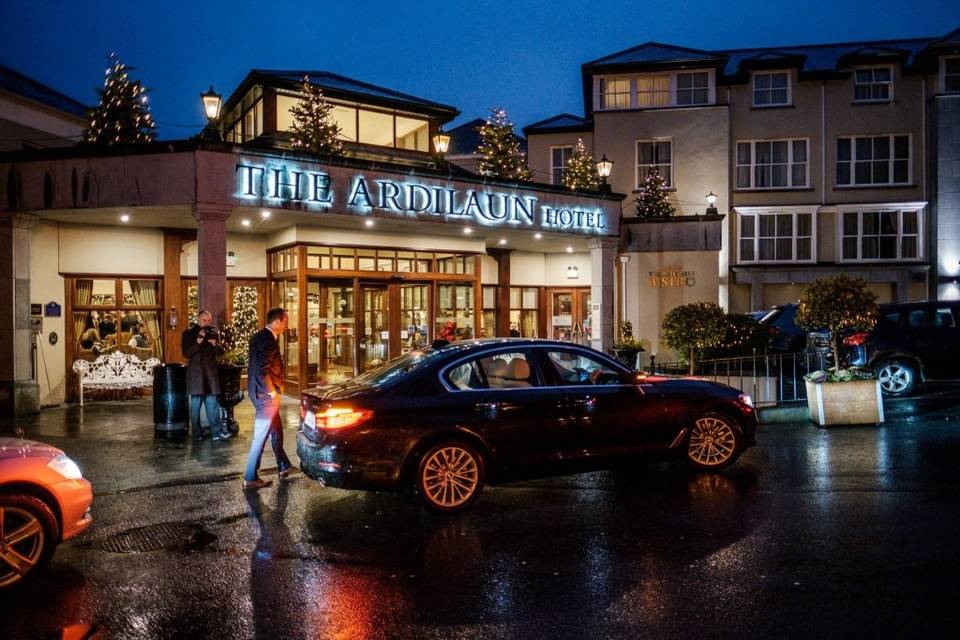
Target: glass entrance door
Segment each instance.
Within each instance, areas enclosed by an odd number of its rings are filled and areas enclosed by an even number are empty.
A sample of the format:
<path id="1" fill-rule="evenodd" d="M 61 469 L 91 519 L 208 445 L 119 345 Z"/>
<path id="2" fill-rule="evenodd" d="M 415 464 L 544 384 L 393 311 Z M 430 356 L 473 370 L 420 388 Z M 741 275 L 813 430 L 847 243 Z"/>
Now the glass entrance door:
<path id="1" fill-rule="evenodd" d="M 359 361 L 361 373 L 387 362 L 389 358 L 389 317 L 388 288 L 383 284 L 362 284 L 361 288 L 363 333 L 360 338 Z"/>
<path id="2" fill-rule="evenodd" d="M 590 310 L 591 296 L 589 288 L 563 289 L 551 289 L 549 297 L 551 304 L 549 333 L 553 339 L 588 345 L 590 337 L 590 323 L 591 319 Z"/>
<path id="3" fill-rule="evenodd" d="M 344 381 L 354 375 L 355 352 L 355 340 L 354 288 L 350 282 L 327 281 L 310 278 L 307 287 L 307 349 L 308 379 L 309 383 L 332 384 Z"/>
<path id="4" fill-rule="evenodd" d="M 400 330 L 401 354 L 406 353 L 411 350 L 431 345 L 429 316 L 430 318 L 430 284 L 400 284 Z"/>

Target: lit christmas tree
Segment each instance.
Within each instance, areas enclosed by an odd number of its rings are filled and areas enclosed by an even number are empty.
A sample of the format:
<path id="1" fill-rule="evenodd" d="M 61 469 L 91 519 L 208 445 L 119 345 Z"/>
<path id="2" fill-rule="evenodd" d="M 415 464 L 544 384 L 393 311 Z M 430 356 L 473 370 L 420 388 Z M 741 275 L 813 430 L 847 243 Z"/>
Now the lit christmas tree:
<path id="1" fill-rule="evenodd" d="M 481 157 L 478 164 L 479 175 L 515 180 L 528 181 L 532 180 L 532 173 L 527 164 L 525 156 L 520 149 L 520 142 L 514 131 L 514 126 L 510 121 L 504 108 L 491 109 L 492 116 L 478 130 L 481 140 L 477 150 Z"/>
<path id="2" fill-rule="evenodd" d="M 577 142 L 572 155 L 569 159 L 563 172 L 563 184 L 573 190 L 582 189 L 597 190 L 599 181 L 595 158 L 587 153 L 585 146 L 581 137 Z"/>
<path id="3" fill-rule="evenodd" d="M 293 116 L 292 135 L 291 141 L 294 148 L 306 151 L 320 156 L 343 155 L 344 147 L 339 135 L 340 129 L 333 117 L 333 105 L 324 99 L 322 91 L 319 87 L 310 83 L 309 76 L 304 76 L 301 91 L 305 97 L 289 110 Z"/>
<path id="4" fill-rule="evenodd" d="M 639 195 L 635 200 L 637 216 L 643 218 L 652 218 L 671 217 L 675 212 L 674 207 L 670 205 L 667 197 L 666 182 L 656 169 L 651 169 L 639 188 Z"/>
<path id="5" fill-rule="evenodd" d="M 124 65 L 113 53 L 108 56 L 109 62 L 103 88 L 97 90 L 100 97 L 100 105 L 87 111 L 88 125 L 83 134 L 84 141 L 91 143 L 106 146 L 117 144 L 148 143 L 154 141 L 156 126 L 151 116 L 146 90 L 139 81 L 134 81 L 129 78 L 129 73 L 134 68 Z"/>
<path id="6" fill-rule="evenodd" d="M 244 366 L 247 362 L 250 339 L 258 331 L 259 327 L 257 312 L 257 288 L 249 286 L 236 286 L 233 292 L 231 321 L 221 324 L 221 344 L 225 352 L 221 358 L 222 362 Z"/>

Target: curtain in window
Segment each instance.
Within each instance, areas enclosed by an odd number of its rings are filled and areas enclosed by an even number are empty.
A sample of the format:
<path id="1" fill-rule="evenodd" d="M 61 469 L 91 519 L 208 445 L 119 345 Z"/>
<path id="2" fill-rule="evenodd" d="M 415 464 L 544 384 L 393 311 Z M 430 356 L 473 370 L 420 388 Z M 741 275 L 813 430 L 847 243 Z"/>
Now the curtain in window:
<path id="1" fill-rule="evenodd" d="M 93 279 L 74 279 L 75 299 L 75 304 L 78 306 L 90 305 L 92 301 Z M 88 311 L 74 312 L 74 340 L 79 345 L 87 328 L 88 322 L 92 326 L 92 320 Z M 78 354 L 82 351 L 82 347 L 78 350 Z"/>
<path id="2" fill-rule="evenodd" d="M 161 337 L 160 318 L 160 312 L 155 310 L 145 310 L 139 312 L 144 324 L 141 328 L 153 349 L 153 353 L 159 358 L 163 358 L 163 346 Z M 130 280 L 129 282 L 136 306 L 158 306 L 157 296 L 158 281 L 152 280 Z"/>

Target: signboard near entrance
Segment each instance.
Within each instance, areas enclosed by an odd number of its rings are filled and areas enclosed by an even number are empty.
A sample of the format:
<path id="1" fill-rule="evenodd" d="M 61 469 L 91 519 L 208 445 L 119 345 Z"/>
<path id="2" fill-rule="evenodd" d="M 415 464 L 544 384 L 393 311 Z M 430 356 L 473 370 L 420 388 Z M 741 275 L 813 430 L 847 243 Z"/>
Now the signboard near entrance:
<path id="1" fill-rule="evenodd" d="M 672 267 L 657 271 L 648 272 L 648 285 L 652 288 L 674 288 L 691 287 L 696 284 L 695 271 L 686 271 L 679 267 Z"/>

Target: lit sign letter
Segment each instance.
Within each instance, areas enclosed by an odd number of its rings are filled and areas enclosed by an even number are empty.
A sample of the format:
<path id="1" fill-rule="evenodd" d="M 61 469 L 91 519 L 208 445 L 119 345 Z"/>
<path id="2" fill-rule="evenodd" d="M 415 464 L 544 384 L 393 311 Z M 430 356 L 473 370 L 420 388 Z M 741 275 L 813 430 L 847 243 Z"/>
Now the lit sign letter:
<path id="1" fill-rule="evenodd" d="M 238 164 L 235 171 L 246 170 L 240 174 L 242 180 L 241 191 L 241 195 L 246 196 L 255 196 L 258 194 L 254 189 L 254 180 L 253 171 L 261 171 L 261 179 L 265 170 L 261 167 L 257 167 L 249 165 Z"/>
<path id="2" fill-rule="evenodd" d="M 331 181 L 329 175 L 322 173 L 311 173 L 313 180 L 311 201 L 326 204 L 332 203 L 332 195 L 330 189 Z"/>
<path id="3" fill-rule="evenodd" d="M 521 222 L 520 216 L 522 215 L 526 219 L 526 223 L 531 225 L 534 224 L 534 215 L 537 199 L 534 197 L 521 198 L 516 196 L 512 196 L 513 213 L 510 219 L 514 222 Z"/>
<path id="4" fill-rule="evenodd" d="M 486 218 L 494 222 L 506 220 L 507 216 L 508 198 L 507 194 L 496 194 L 486 193 L 487 207 Z M 499 200 L 501 205 L 498 213 L 496 203 Z"/>
<path id="5" fill-rule="evenodd" d="M 407 194 L 406 198 L 407 202 L 407 210 L 416 213 L 423 213 L 429 210 L 433 204 L 432 201 L 432 193 L 430 189 L 421 185 L 406 183 Z M 417 206 L 418 194 L 422 197 L 422 206 Z"/>
<path id="6" fill-rule="evenodd" d="M 475 191 L 469 189 L 467 199 L 463 214 L 467 216 L 477 216 L 471 210 L 476 209 L 480 217 L 485 217 L 485 214 L 479 204 L 477 195 Z"/>
<path id="7" fill-rule="evenodd" d="M 400 193 L 400 188 L 396 183 L 389 181 L 382 180 L 377 182 L 379 189 L 379 201 L 378 206 L 382 209 L 390 209 L 396 211 L 401 211 L 402 209 L 398 202 L 397 197 Z M 388 200 L 391 206 L 387 206 Z"/>
<path id="8" fill-rule="evenodd" d="M 371 208 L 373 205 L 365 179 L 361 176 L 356 177 L 350 196 L 347 203 L 348 206 L 358 206 Z M 360 201 L 357 199 L 363 199 Z"/>

